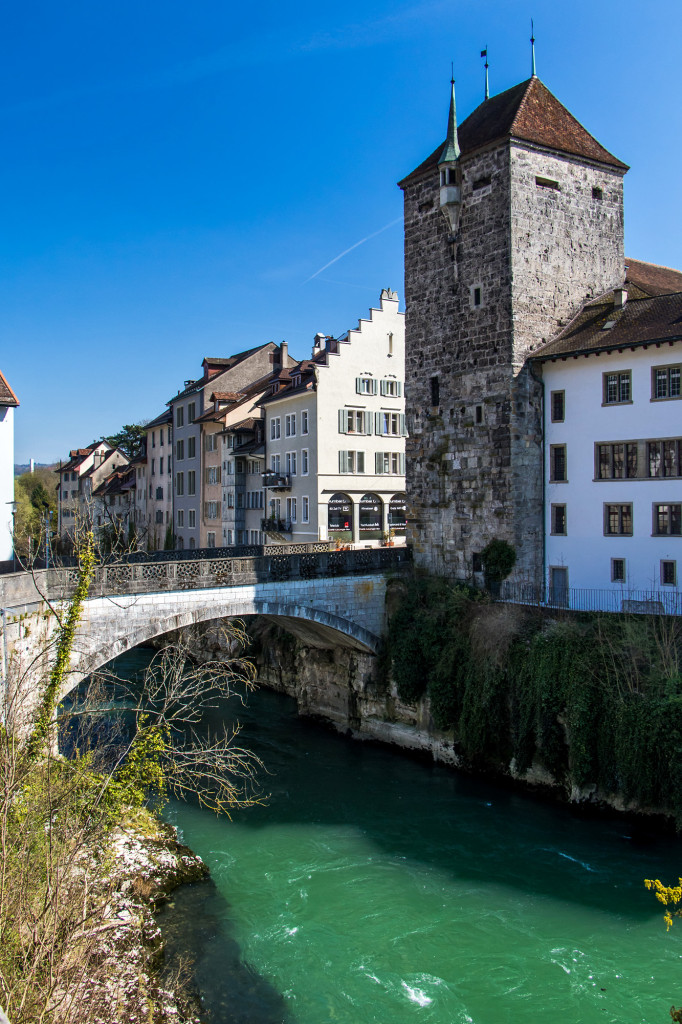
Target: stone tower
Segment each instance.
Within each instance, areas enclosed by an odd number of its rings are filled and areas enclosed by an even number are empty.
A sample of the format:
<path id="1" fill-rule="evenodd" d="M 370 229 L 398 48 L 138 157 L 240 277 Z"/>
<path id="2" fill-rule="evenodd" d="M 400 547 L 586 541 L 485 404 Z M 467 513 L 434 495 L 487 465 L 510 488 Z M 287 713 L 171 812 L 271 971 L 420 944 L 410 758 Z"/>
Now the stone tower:
<path id="1" fill-rule="evenodd" d="M 492 538 L 506 539 L 517 549 L 516 579 L 538 581 L 542 571 L 542 506 L 541 385 L 526 362 L 527 354 L 553 336 L 585 299 L 623 283 L 623 175 L 629 169 L 596 141 L 534 75 L 529 80 L 485 101 L 458 127 L 453 82 L 446 140 L 399 185 L 404 191 L 406 327 L 407 487 L 411 512 L 410 536 L 417 564 L 452 577 L 469 577 L 478 566 L 478 554 Z"/>

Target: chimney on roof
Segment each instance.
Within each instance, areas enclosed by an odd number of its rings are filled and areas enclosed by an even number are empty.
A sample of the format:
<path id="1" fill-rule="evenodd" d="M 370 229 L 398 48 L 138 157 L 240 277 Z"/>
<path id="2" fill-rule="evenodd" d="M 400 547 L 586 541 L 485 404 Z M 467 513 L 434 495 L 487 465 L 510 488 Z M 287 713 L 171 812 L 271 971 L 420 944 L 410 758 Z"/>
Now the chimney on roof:
<path id="1" fill-rule="evenodd" d="M 614 289 L 614 308 L 619 309 L 624 308 L 627 302 L 628 294 L 627 290 L 622 287 Z"/>
<path id="2" fill-rule="evenodd" d="M 326 337 L 324 333 L 319 332 L 314 336 L 313 355 L 314 356 L 319 352 L 324 351 L 326 342 Z"/>
<path id="3" fill-rule="evenodd" d="M 280 363 L 282 368 L 286 367 L 288 360 L 288 344 L 285 340 L 280 343 Z"/>

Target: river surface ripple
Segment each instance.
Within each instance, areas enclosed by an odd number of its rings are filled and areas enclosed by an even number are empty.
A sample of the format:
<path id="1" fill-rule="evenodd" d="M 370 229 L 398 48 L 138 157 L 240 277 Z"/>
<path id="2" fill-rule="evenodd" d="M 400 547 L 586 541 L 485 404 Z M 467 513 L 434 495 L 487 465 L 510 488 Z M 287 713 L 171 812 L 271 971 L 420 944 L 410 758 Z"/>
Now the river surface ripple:
<path id="1" fill-rule="evenodd" d="M 164 813 L 212 870 L 210 882 L 181 888 L 160 919 L 172 948 L 188 948 L 195 958 L 195 975 L 209 1019 L 215 1024 L 544 1024 L 652 1024 L 666 1020 L 671 1003 L 682 1004 L 682 921 L 666 936 L 660 907 L 643 886 L 645 876 L 675 881 L 682 870 L 680 841 L 632 834 L 632 828 L 613 820 L 583 820 L 571 811 L 461 776 L 451 770 L 411 758 L 389 748 L 351 741 L 297 715 L 293 699 L 259 690 L 244 708 L 237 704 L 216 712 L 215 719 L 238 718 L 244 727 L 239 741 L 259 754 L 269 770 L 261 779 L 269 804 L 237 813 L 230 823 L 188 804 L 170 803 Z M 118 672 L 131 673 L 147 660 L 149 653 L 138 649 L 118 661 Z"/>

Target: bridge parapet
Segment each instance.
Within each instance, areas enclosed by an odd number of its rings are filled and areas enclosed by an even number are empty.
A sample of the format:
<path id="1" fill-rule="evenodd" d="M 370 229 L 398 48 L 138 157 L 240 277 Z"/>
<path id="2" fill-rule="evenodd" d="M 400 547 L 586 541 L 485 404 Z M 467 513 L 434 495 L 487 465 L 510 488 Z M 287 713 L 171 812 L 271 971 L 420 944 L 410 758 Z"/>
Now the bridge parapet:
<path id="1" fill-rule="evenodd" d="M 298 553 L 276 553 L 250 557 L 204 559 L 141 563 L 124 563 L 101 566 L 96 571 L 89 592 L 90 598 L 121 594 L 138 594 L 162 591 L 176 591 L 252 585 L 263 583 L 284 583 L 295 580 L 329 579 L 337 576 L 383 574 L 405 568 L 411 559 L 411 550 L 407 547 L 366 549 L 305 551 Z M 47 594 L 52 599 L 69 598 L 75 592 L 79 571 L 75 568 L 60 568 L 47 571 Z"/>

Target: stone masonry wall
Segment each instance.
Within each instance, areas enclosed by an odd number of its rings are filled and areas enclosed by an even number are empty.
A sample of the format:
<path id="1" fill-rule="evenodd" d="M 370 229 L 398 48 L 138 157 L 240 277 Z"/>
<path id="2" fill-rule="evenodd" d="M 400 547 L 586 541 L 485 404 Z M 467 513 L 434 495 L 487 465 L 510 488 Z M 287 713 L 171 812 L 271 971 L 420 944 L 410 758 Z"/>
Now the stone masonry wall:
<path id="1" fill-rule="evenodd" d="M 454 242 L 439 203 L 438 171 L 405 188 L 406 399 L 409 439 L 407 445 L 407 488 L 410 504 L 410 536 L 417 564 L 451 577 L 471 576 L 474 556 L 494 537 L 506 539 L 517 549 L 516 579 L 539 580 L 542 564 L 542 387 L 525 361 L 527 354 L 554 335 L 586 298 L 623 282 L 622 173 L 518 144 L 504 143 L 463 160 L 460 228 Z M 431 379 L 436 377 L 439 389 L 438 405 L 432 405 Z M 537 185 L 536 177 L 558 182 L 559 189 Z M 473 289 L 481 288 L 481 306 L 474 307 Z"/>
<path id="2" fill-rule="evenodd" d="M 621 285 L 624 279 L 623 172 L 515 143 L 511 147 L 510 171 L 511 209 L 512 295 L 515 370 L 520 369 L 529 352 L 551 338 L 577 312 L 584 300 Z M 557 182 L 559 189 L 537 185 L 536 178 Z M 601 199 L 593 195 L 594 189 L 601 190 Z"/>
<path id="3" fill-rule="evenodd" d="M 406 390 L 408 416 L 407 487 L 411 508 L 411 538 L 417 563 L 451 577 L 471 574 L 473 556 L 495 537 L 505 538 L 517 548 L 519 576 L 531 576 L 537 572 L 535 539 L 541 527 L 541 507 L 535 492 L 531 517 L 524 474 L 516 481 L 523 486 L 523 498 L 515 503 L 511 453 L 514 445 L 528 447 L 539 462 L 540 389 L 529 376 L 516 382 L 513 372 L 511 285 L 511 227 L 509 146 L 502 145 L 462 161 L 462 202 L 459 235 L 454 247 L 449 240 L 450 228 L 440 207 L 438 173 L 405 189 Z M 438 377 L 439 405 L 431 405 L 431 377 Z M 481 287 L 481 306 L 474 307 L 473 289 Z"/>

